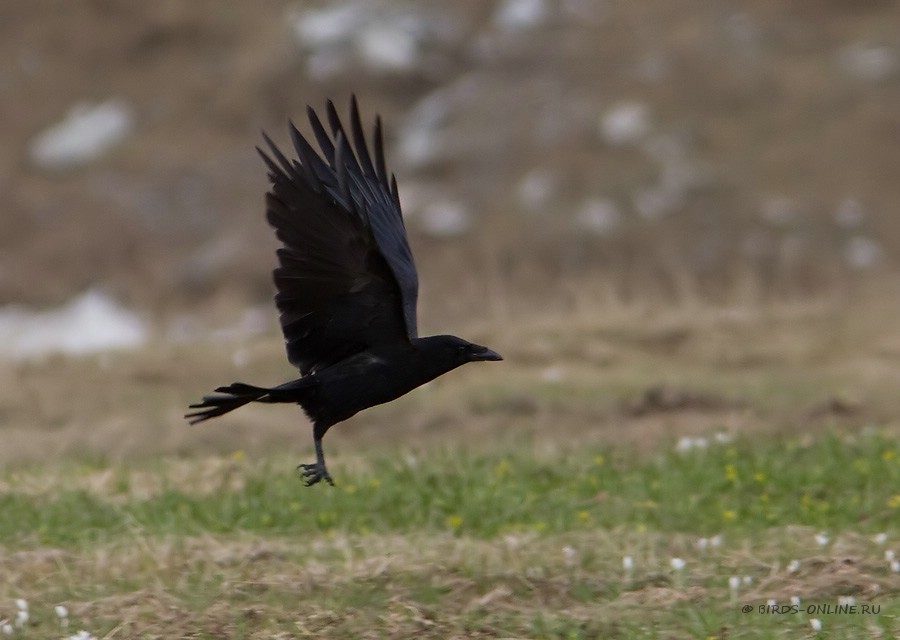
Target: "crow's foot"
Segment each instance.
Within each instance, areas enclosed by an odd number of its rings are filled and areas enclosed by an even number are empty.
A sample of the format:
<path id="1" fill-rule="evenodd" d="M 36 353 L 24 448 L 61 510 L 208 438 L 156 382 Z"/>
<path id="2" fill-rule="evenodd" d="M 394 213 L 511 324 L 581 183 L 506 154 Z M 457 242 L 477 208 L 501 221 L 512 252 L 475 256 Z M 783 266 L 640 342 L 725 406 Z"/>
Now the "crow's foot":
<path id="1" fill-rule="evenodd" d="M 309 464 L 299 464 L 297 468 L 301 471 L 301 475 L 306 481 L 306 486 L 311 486 L 319 482 L 324 479 L 329 485 L 334 486 L 333 481 L 324 464 L 314 463 Z"/>

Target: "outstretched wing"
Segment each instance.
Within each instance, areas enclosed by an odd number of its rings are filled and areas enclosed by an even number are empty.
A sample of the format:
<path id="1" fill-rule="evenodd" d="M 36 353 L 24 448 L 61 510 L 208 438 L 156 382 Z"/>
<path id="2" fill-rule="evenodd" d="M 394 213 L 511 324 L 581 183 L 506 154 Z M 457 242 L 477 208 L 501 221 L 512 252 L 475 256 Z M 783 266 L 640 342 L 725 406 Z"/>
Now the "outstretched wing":
<path id="1" fill-rule="evenodd" d="M 319 155 L 291 123 L 291 137 L 299 160 L 288 160 L 264 133 L 272 157 L 259 150 L 268 167 L 272 187 L 266 196 L 267 218 L 283 245 L 277 252 L 280 267 L 275 269 L 276 299 L 289 360 L 305 375 L 341 360 L 372 345 L 416 337 L 417 276 L 403 222 L 394 178 L 387 179 L 380 122 L 375 120 L 374 159 L 369 155 L 355 98 L 351 102 L 352 149 L 332 102 L 328 101 L 329 136 L 316 114 L 308 108 L 310 123 L 323 155 Z"/>

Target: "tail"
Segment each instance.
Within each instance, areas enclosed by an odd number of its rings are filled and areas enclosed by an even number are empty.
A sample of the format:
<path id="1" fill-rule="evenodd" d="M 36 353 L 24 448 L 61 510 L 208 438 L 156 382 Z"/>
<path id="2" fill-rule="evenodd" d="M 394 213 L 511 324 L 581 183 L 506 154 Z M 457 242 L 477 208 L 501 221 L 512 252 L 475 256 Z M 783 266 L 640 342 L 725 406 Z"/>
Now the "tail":
<path id="1" fill-rule="evenodd" d="M 272 395 L 281 395 L 276 393 L 279 388 L 273 389 L 258 387 L 242 383 L 234 383 L 229 386 L 216 388 L 215 392 L 228 395 L 214 395 L 204 396 L 202 403 L 189 405 L 190 409 L 197 410 L 184 416 L 192 425 L 212 418 L 220 416 L 251 402 L 288 402 L 293 401 L 288 399 L 277 399 Z"/>

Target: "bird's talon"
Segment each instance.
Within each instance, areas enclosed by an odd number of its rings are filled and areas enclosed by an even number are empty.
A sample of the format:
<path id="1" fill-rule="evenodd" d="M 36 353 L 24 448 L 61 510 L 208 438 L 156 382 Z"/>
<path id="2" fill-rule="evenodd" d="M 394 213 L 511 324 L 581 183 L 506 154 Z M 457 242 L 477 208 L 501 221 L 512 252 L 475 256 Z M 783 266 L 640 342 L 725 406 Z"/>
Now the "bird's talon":
<path id="1" fill-rule="evenodd" d="M 310 487 L 324 479 L 329 485 L 334 486 L 334 483 L 328 471 L 322 466 L 316 463 L 308 464 L 304 463 L 297 466 L 298 470 L 301 470 L 300 475 L 306 480 L 305 485 Z"/>

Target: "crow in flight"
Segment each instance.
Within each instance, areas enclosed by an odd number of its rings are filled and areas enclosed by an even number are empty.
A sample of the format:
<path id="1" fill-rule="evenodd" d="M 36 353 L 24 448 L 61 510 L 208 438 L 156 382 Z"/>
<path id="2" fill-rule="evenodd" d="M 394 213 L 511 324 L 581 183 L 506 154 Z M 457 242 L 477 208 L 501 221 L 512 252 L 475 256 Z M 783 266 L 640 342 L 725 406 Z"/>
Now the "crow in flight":
<path id="1" fill-rule="evenodd" d="M 185 417 L 193 424 L 224 414 L 251 402 L 300 404 L 312 422 L 316 463 L 299 465 L 308 487 L 322 480 L 334 484 L 326 468 L 321 440 L 330 427 L 369 407 L 394 400 L 421 385 L 468 362 L 503 360 L 495 351 L 448 334 L 418 338 L 416 309 L 418 277 L 407 238 L 395 178 L 387 174 L 380 118 L 376 118 L 374 130 L 374 158 L 369 153 L 355 97 L 351 101 L 349 137 L 331 100 L 326 104 L 331 136 L 311 107 L 306 110 L 321 156 L 291 123 L 290 132 L 298 160 L 288 160 L 264 133 L 271 156 L 257 148 L 268 169 L 272 187 L 266 195 L 266 217 L 283 246 L 277 250 L 279 265 L 274 271 L 275 297 L 289 361 L 299 369 L 302 377 L 269 389 L 240 383 L 215 389 L 218 395 L 205 396 Z"/>

